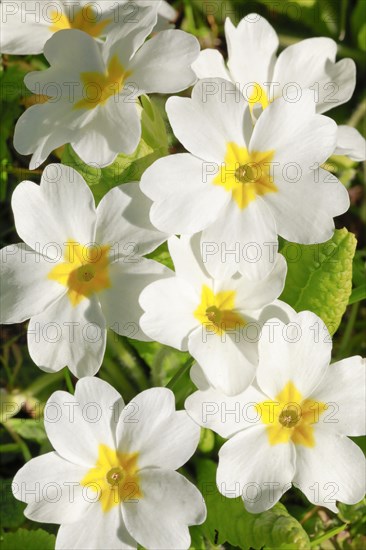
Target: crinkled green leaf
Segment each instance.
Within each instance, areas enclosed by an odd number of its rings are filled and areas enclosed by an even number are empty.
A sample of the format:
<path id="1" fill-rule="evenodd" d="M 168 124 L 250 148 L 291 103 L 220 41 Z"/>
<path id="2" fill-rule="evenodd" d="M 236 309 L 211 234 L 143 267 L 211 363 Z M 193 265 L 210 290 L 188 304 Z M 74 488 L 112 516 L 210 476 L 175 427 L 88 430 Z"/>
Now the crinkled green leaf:
<path id="1" fill-rule="evenodd" d="M 356 246 L 356 236 L 344 228 L 335 232 L 332 239 L 324 243 L 312 245 L 302 245 L 286 242 L 281 251 L 288 263 L 288 272 L 284 290 L 280 298 L 298 311 L 310 310 L 323 319 L 331 335 L 337 330 L 349 301 L 352 289 L 352 263 Z"/>
<path id="2" fill-rule="evenodd" d="M 310 547 L 308 535 L 296 519 L 292 517 L 281 503 L 277 503 L 272 509 L 260 514 L 251 514 L 245 510 L 242 499 L 238 498 L 233 499 L 225 497 L 218 492 L 216 485 L 216 465 L 212 460 L 202 459 L 197 462 L 197 474 L 199 487 L 205 499 L 208 513 L 206 522 L 201 526 L 202 532 L 213 544 L 222 544 L 226 542 L 243 550 L 251 548 L 258 550 L 264 547 L 268 549 L 289 549 L 304 550 Z"/>
<path id="3" fill-rule="evenodd" d="M 55 536 L 41 529 L 33 530 L 20 529 L 14 533 L 6 533 L 1 536 L 1 550 L 53 550 L 55 547 Z"/>
<path id="4" fill-rule="evenodd" d="M 135 152 L 131 155 L 119 154 L 115 162 L 105 168 L 101 168 L 96 165 L 86 165 L 78 156 L 70 145 L 66 145 L 61 160 L 63 164 L 70 166 L 78 171 L 84 178 L 90 187 L 97 203 L 112 188 L 127 182 L 135 181 L 139 181 L 145 170 L 154 162 L 158 159 L 168 154 L 168 150 L 166 132 L 164 123 L 158 112 L 157 108 L 147 97 L 143 99 L 144 108 L 141 115 L 142 127 L 142 138 Z"/>

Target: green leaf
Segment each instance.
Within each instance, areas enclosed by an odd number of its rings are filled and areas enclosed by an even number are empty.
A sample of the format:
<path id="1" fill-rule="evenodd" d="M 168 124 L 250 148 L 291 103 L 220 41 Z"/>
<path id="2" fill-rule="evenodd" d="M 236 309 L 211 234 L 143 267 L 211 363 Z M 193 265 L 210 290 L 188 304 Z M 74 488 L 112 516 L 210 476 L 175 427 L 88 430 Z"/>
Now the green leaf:
<path id="1" fill-rule="evenodd" d="M 33 530 L 20 529 L 14 533 L 5 533 L 1 538 L 1 550 L 53 550 L 55 546 L 56 537 L 53 535 L 41 529 Z"/>
<path id="2" fill-rule="evenodd" d="M 351 297 L 350 295 L 349 301 L 349 305 L 353 304 L 366 299 L 366 284 L 364 284 L 352 290 Z"/>
<path id="3" fill-rule="evenodd" d="M 168 155 L 168 140 L 166 128 L 164 120 L 160 113 L 158 106 L 152 99 L 146 96 L 142 96 L 141 101 L 143 109 L 141 117 L 142 131 L 142 139 L 152 148 L 156 151 L 160 151 L 162 156 Z"/>
<path id="4" fill-rule="evenodd" d="M 97 203 L 112 188 L 127 182 L 139 181 L 145 170 L 158 159 L 168 154 L 167 136 L 164 122 L 157 108 L 148 97 L 143 97 L 141 100 L 144 107 L 141 114 L 142 132 L 142 138 L 135 152 L 131 155 L 119 154 L 115 162 L 105 168 L 101 168 L 96 165 L 86 165 L 78 156 L 69 144 L 65 146 L 61 161 L 65 165 L 70 166 L 79 172 L 84 178 L 90 187 Z"/>
<path id="5" fill-rule="evenodd" d="M 147 256 L 147 258 L 152 259 L 160 263 L 161 263 L 173 271 L 174 271 L 174 265 L 171 257 L 169 252 L 167 242 L 165 242 L 157 248 L 157 249 Z"/>
<path id="6" fill-rule="evenodd" d="M 358 0 L 358 2 L 352 13 L 351 18 L 351 26 L 353 37 L 356 38 L 357 36 L 357 45 L 362 51 L 366 51 L 366 26 L 364 14 L 365 6 L 364 0 Z"/>
<path id="7" fill-rule="evenodd" d="M 302 245 L 286 242 L 281 251 L 288 263 L 288 272 L 284 290 L 280 298 L 294 308 L 297 312 L 306 310 L 310 310 L 323 319 L 331 335 L 337 330 L 349 301 L 352 288 L 352 263 L 356 246 L 356 237 L 344 228 L 335 232 L 332 239 L 324 243 L 313 245 Z"/>
<path id="8" fill-rule="evenodd" d="M 191 540 L 191 544 L 190 549 L 193 550 L 206 550 L 206 547 L 202 533 L 199 527 L 200 526 L 192 526 L 194 527 L 190 527 Z"/>
<path id="9" fill-rule="evenodd" d="M 339 509 L 339 518 L 346 523 L 352 523 L 352 528 L 354 528 L 355 524 L 359 524 L 360 530 L 366 526 L 366 497 L 358 503 L 353 505 L 349 505 L 342 503 L 338 503 L 337 505 Z"/>
<path id="10" fill-rule="evenodd" d="M 201 428 L 200 438 L 198 446 L 198 450 L 202 452 L 203 453 L 209 453 L 214 449 L 215 443 L 215 437 L 214 432 L 206 428 Z"/>
<path id="11" fill-rule="evenodd" d="M 12 430 L 25 439 L 35 441 L 40 444 L 41 444 L 48 440 L 45 430 L 44 426 L 43 419 L 32 419 L 14 418 L 10 418 L 7 423 L 10 426 Z"/>
<path id="12" fill-rule="evenodd" d="M 23 82 L 24 77 L 27 72 L 18 65 L 7 66 L 6 70 L 0 70 L 0 103 L 1 121 L 0 144 L 0 156 L 1 162 L 0 167 L 0 179 L 1 183 L 0 190 L 0 200 L 5 201 L 9 171 L 12 167 L 12 155 L 8 146 L 8 142 L 13 134 L 16 121 L 19 117 L 22 111 L 22 107 L 20 103 L 20 98 L 27 93 L 26 88 Z"/>
<path id="13" fill-rule="evenodd" d="M 310 548 L 310 542 L 307 534 L 297 520 L 291 516 L 283 505 L 278 502 L 271 510 L 258 514 L 251 514 L 245 510 L 242 499 L 238 498 L 233 499 L 225 497 L 218 492 L 216 485 L 216 465 L 212 460 L 202 459 L 197 462 L 197 474 L 199 487 L 205 499 L 208 513 L 206 522 L 201 526 L 202 533 L 214 544 L 222 544 L 227 543 L 245 550 L 252 548 L 258 550 L 264 547 L 268 549 L 289 549 L 304 550 Z"/>
<path id="14" fill-rule="evenodd" d="M 21 526 L 26 521 L 23 512 L 26 506 L 27 505 L 14 498 L 11 489 L 12 479 L 1 479 L 0 486 L 2 498 L 0 500 L 0 524 L 2 528 L 14 529 Z"/>

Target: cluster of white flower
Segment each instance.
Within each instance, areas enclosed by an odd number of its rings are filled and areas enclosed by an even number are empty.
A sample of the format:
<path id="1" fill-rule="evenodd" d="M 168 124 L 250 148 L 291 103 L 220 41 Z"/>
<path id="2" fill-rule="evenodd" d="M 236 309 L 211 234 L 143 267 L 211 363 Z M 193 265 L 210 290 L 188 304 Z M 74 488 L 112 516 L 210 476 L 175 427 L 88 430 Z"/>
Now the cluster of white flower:
<path id="1" fill-rule="evenodd" d="M 96 208 L 90 188 L 77 171 L 61 164 L 47 164 L 40 185 L 23 180 L 11 198 L 16 230 L 24 243 L 2 249 L 1 323 L 19 323 L 28 319 L 28 348 L 33 361 L 45 372 L 55 372 L 67 366 L 78 379 L 74 396 L 58 391 L 50 397 L 45 412 L 46 431 L 55 451 L 31 460 L 15 475 L 13 494 L 28 504 L 25 515 L 36 521 L 62 524 L 57 537 L 57 549 L 116 548 L 189 549 L 189 526 L 204 522 L 206 513 L 203 497 L 190 481 L 176 471 L 196 452 L 201 426 L 210 428 L 228 440 L 221 448 L 217 473 L 218 490 L 228 497 L 242 496 L 246 509 L 257 514 L 272 507 L 292 484 L 300 488 L 311 502 L 336 510 L 336 500 L 354 504 L 364 496 L 364 457 L 359 447 L 346 437 L 366 434 L 362 405 L 365 388 L 365 362 L 358 356 L 330 365 L 331 344 L 327 328 L 313 312 L 295 312 L 280 299 L 288 269 L 284 257 L 278 253 L 278 236 L 300 244 L 323 243 L 334 234 L 334 218 L 349 209 L 349 197 L 344 185 L 321 166 L 332 154 L 344 154 L 357 161 L 365 158 L 365 141 L 355 129 L 338 125 L 322 113 L 349 100 L 355 87 L 355 65 L 349 58 L 335 63 L 336 43 L 329 38 L 312 38 L 287 48 L 276 58 L 278 35 L 263 17 L 248 14 L 236 28 L 228 17 L 225 28 L 228 51 L 228 66 L 216 49 L 201 51 L 196 37 L 171 27 L 176 14 L 167 3 L 154 0 L 19 2 L 1 1 L 1 52 L 11 54 L 44 54 L 50 67 L 27 75 L 24 84 L 44 100 L 26 110 L 15 127 L 14 144 L 20 154 L 32 154 L 30 169 L 38 168 L 56 148 L 69 143 L 85 164 L 111 165 L 119 153 L 132 154 L 141 140 L 141 96 L 150 93 L 173 94 L 194 85 L 191 97 L 170 97 L 165 108 L 174 133 L 188 152 L 162 157 L 145 171 L 141 180 L 111 188 Z M 165 388 L 148 388 L 125 407 L 121 397 L 110 385 L 94 377 L 103 362 L 107 329 L 140 340 L 152 340 L 189 352 L 196 361 L 190 374 L 199 390 L 186 400 L 186 410 L 176 412 L 173 392 Z M 175 272 L 145 256 L 167 241 Z M 101 407 L 97 421 L 84 413 L 90 403 Z"/>

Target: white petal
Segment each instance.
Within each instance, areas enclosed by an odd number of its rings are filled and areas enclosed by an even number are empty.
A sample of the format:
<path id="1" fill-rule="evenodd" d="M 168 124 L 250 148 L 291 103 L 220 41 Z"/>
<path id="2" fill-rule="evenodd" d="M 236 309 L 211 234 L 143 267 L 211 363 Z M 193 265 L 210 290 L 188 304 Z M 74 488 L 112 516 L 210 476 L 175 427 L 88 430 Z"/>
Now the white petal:
<path id="1" fill-rule="evenodd" d="M 118 255 L 129 256 L 131 252 L 131 244 L 137 256 L 141 256 L 151 252 L 167 239 L 167 235 L 156 230 L 149 220 L 149 212 L 152 203 L 140 190 L 138 182 L 131 182 L 112 189 L 103 197 L 97 208 L 97 222 L 96 241 L 99 243 L 111 243 L 114 255 Z"/>
<path id="2" fill-rule="evenodd" d="M 188 349 L 190 353 L 200 365 L 211 385 L 228 395 L 237 395 L 246 389 L 251 383 L 255 375 L 255 369 L 257 362 L 257 344 L 246 337 L 244 333 L 239 330 L 235 332 L 225 332 L 220 335 L 214 333 L 202 325 L 189 335 L 188 345 Z"/>
<path id="3" fill-rule="evenodd" d="M 141 182 L 141 190 L 154 201 L 150 214 L 150 219 L 155 227 L 169 234 L 192 234 L 200 231 L 215 220 L 230 199 L 230 195 L 220 186 L 213 185 L 211 171 L 206 175 L 206 164 L 192 155 L 186 154 L 179 154 L 161 158 L 144 172 Z"/>
<path id="4" fill-rule="evenodd" d="M 53 263 L 42 255 L 38 254 L 22 243 L 15 245 L 11 245 L 1 250 L 1 262 L 0 266 L 1 280 L 1 302 L 0 313 L 1 323 L 17 323 L 22 322 L 42 312 L 62 295 L 66 291 L 59 284 L 47 278 L 48 273 L 53 269 Z"/>
<path id="5" fill-rule="evenodd" d="M 44 50 L 44 55 L 51 66 L 56 65 L 58 74 L 61 68 L 67 68 L 70 75 L 77 76 L 80 82 L 80 72 L 91 72 L 95 71 L 102 72 L 104 68 L 100 45 L 97 41 L 88 34 L 80 30 L 74 29 L 68 29 L 57 31 L 47 43 Z M 52 67 L 47 73 L 53 77 L 50 80 L 52 83 L 54 75 Z M 39 75 L 41 79 L 46 76 L 43 71 Z"/>
<path id="6" fill-rule="evenodd" d="M 190 416 L 202 427 L 211 429 L 217 433 L 222 437 L 227 438 L 239 431 L 251 427 L 260 422 L 260 418 L 254 406 L 268 399 L 264 394 L 257 390 L 254 386 L 250 386 L 246 391 L 234 396 L 227 396 L 219 390 L 210 387 L 204 391 L 198 391 L 188 397 L 185 402 L 185 408 Z"/>
<path id="7" fill-rule="evenodd" d="M 196 234 L 192 237 L 182 236 L 179 238 L 174 236 L 169 239 L 168 244 L 170 254 L 173 261 L 176 276 L 198 288 L 200 293 L 202 285 L 210 283 L 210 277 L 205 268 L 201 253 L 200 238 L 200 234 Z"/>
<path id="8" fill-rule="evenodd" d="M 198 364 L 199 363 L 194 362 L 190 370 L 190 377 L 192 381 L 196 386 L 199 390 L 203 391 L 207 390 L 211 387 L 202 369 Z"/>
<path id="9" fill-rule="evenodd" d="M 334 152 L 335 155 L 343 155 L 347 156 L 353 160 L 358 162 L 366 160 L 366 143 L 364 137 L 354 128 L 343 125 L 338 126 L 337 142 L 337 146 Z"/>
<path id="10" fill-rule="evenodd" d="M 329 433 L 324 429 L 317 429 L 316 434 L 316 446 L 311 448 L 300 445 L 296 446 L 296 474 L 294 478 L 294 483 L 307 497 L 310 502 L 320 506 L 324 506 L 337 513 L 336 500 L 348 504 L 356 504 L 363 498 L 365 491 L 365 456 L 358 446 L 346 437 Z"/>
<path id="11" fill-rule="evenodd" d="M 96 378 L 89 377 L 78 382 L 74 396 L 64 391 L 58 391 L 52 394 L 47 403 L 44 416 L 46 432 L 55 450 L 64 458 L 74 463 L 88 467 L 95 466 L 98 455 L 98 448 L 101 443 L 113 449 L 116 447 L 116 441 L 115 434 L 117 423 L 124 406 L 122 398 L 116 390 L 106 382 Z"/>
<path id="12" fill-rule="evenodd" d="M 187 350 L 188 342 L 188 336 L 193 329 L 198 326 L 198 321 L 194 316 L 194 312 L 197 308 L 200 300 L 200 297 L 188 283 L 176 277 L 172 277 L 161 281 L 156 281 L 144 289 L 140 296 L 139 301 L 144 313 L 140 320 L 140 325 L 143 331 L 152 339 L 169 346 L 182 350 Z"/>
<path id="13" fill-rule="evenodd" d="M 230 289 L 235 290 L 236 294 L 235 300 L 236 308 L 242 312 L 250 310 L 258 310 L 270 304 L 279 297 L 283 290 L 285 282 L 287 270 L 287 262 L 281 254 L 276 254 L 273 259 L 273 267 L 267 276 L 262 279 L 252 280 L 244 275 L 237 276 L 229 281 L 215 281 L 215 294 L 226 288 L 229 283 Z"/>
<path id="14" fill-rule="evenodd" d="M 158 11 L 159 15 L 169 21 L 175 21 L 178 15 L 176 11 L 166 0 L 162 0 L 162 2 L 160 3 Z"/>
<path id="15" fill-rule="evenodd" d="M 279 42 L 278 36 L 272 26 L 264 18 L 257 14 L 252 13 L 243 18 L 236 29 L 228 17 L 225 23 L 225 32 L 228 48 L 228 55 L 229 59 L 228 64 L 233 80 L 243 85 L 255 82 L 261 85 L 270 80 L 272 73 L 276 52 Z"/>
<path id="16" fill-rule="evenodd" d="M 127 527 L 132 536 L 144 547 L 156 550 L 172 549 L 177 550 L 187 550 L 190 546 L 190 536 L 188 526 L 203 523 L 206 517 L 206 508 L 201 494 L 196 487 L 180 474 L 166 470 L 150 469 L 140 472 L 141 485 L 144 497 L 136 502 L 128 502 L 123 505 L 123 516 Z"/>
<path id="17" fill-rule="evenodd" d="M 43 313 L 31 318 L 28 328 L 28 348 L 33 361 L 43 370 L 47 372 L 55 372 L 67 366 L 76 377 L 93 376 L 100 368 L 104 355 L 106 343 L 106 334 L 105 319 L 101 311 L 100 306 L 95 298 L 90 299 L 84 298 L 75 308 L 71 303 L 67 295 L 65 295 Z"/>
<path id="18" fill-rule="evenodd" d="M 257 379 L 260 389 L 273 400 L 291 380 L 304 398 L 309 397 L 321 381 L 329 366 L 332 346 L 331 339 L 323 321 L 313 313 L 309 311 L 303 311 L 294 316 L 288 325 L 283 324 L 279 319 L 273 319 L 264 325 L 259 345 L 259 364 L 257 372 Z"/>
<path id="19" fill-rule="evenodd" d="M 30 520 L 47 523 L 73 523 L 82 517 L 89 504 L 83 499 L 81 481 L 88 471 L 85 466 L 77 465 L 62 458 L 55 451 L 33 458 L 18 471 L 13 481 L 12 488 L 13 493 L 16 498 L 28 504 L 25 514 Z"/>
<path id="20" fill-rule="evenodd" d="M 260 197 L 250 203 L 246 208 L 240 209 L 234 200 L 230 199 L 221 216 L 211 225 L 202 231 L 201 243 L 202 249 L 206 251 L 206 268 L 214 277 L 224 279 L 233 275 L 239 271 L 251 279 L 256 280 L 267 276 L 273 268 L 273 258 L 278 249 L 276 224 L 270 210 Z"/>
<path id="21" fill-rule="evenodd" d="M 141 123 L 136 104 L 135 98 L 121 94 L 109 98 L 105 105 L 100 105 L 93 110 L 93 117 L 90 117 L 89 123 L 84 125 L 79 131 L 76 131 L 70 141 L 73 148 L 82 160 L 86 163 L 102 168 L 113 163 L 119 153 L 123 153 L 128 155 L 134 153 L 137 147 L 141 137 Z"/>
<path id="22" fill-rule="evenodd" d="M 137 547 L 137 543 L 129 534 L 123 522 L 122 513 L 120 506 L 114 506 L 108 513 L 104 513 L 99 503 L 95 502 L 90 505 L 88 510 L 84 517 L 74 525 L 61 525 L 57 535 L 56 544 L 56 550 L 70 550 L 71 548 L 77 550 L 97 550 L 103 548 L 110 550 L 135 550 Z"/>
<path id="23" fill-rule="evenodd" d="M 317 112 L 322 113 L 347 102 L 352 96 L 356 83 L 356 67 L 354 61 L 350 59 L 344 59 L 335 64 L 337 45 L 331 38 L 317 37 L 303 40 L 286 48 L 278 57 L 273 78 L 273 82 L 279 82 L 282 87 L 289 83 L 294 84 L 303 89 L 307 88 L 311 89 L 316 103 Z"/>
<path id="24" fill-rule="evenodd" d="M 295 472 L 295 451 L 293 443 L 273 445 L 269 444 L 265 426 L 259 426 L 247 429 L 235 435 L 223 445 L 219 453 L 219 463 L 217 473 L 217 485 L 220 492 L 230 498 L 242 496 L 246 509 L 253 513 L 259 513 L 269 509 L 280 499 L 283 493 L 289 489 Z"/>
<path id="25" fill-rule="evenodd" d="M 328 117 L 315 114 L 315 104 L 312 92 L 308 90 L 304 90 L 300 99 L 296 102 L 292 103 L 282 98 L 276 100 L 266 108 L 255 125 L 249 147 L 250 151 L 274 151 L 272 175 L 275 183 L 279 175 L 289 173 L 292 178 L 291 166 L 298 167 L 301 176 L 315 169 L 324 162 L 332 155 L 335 148 L 337 135 L 337 124 Z"/>
<path id="26" fill-rule="evenodd" d="M 221 164 L 224 160 L 228 142 L 233 142 L 240 146 L 245 146 L 243 131 L 244 114 L 247 107 L 239 91 L 234 84 L 222 79 L 206 79 L 198 82 L 193 89 L 191 99 L 187 98 L 172 97 L 167 101 L 166 109 L 174 134 L 189 152 L 206 161 Z"/>
<path id="27" fill-rule="evenodd" d="M 231 77 L 225 65 L 224 59 L 222 55 L 218 50 L 212 49 L 207 49 L 202 51 L 201 51 L 197 59 L 192 65 L 192 69 L 196 74 L 199 79 L 216 78 L 220 78 L 225 79 L 230 81 Z"/>
<path id="28" fill-rule="evenodd" d="M 140 257 L 122 258 L 111 264 L 109 268 L 109 275 L 111 283 L 111 287 L 101 292 L 99 296 L 103 313 L 110 328 L 119 334 L 140 340 L 147 340 L 146 335 L 141 331 L 139 323 L 143 310 L 139 304 L 139 297 L 142 291 L 149 285 L 155 281 L 171 276 L 170 270 L 160 263 Z"/>
<path id="29" fill-rule="evenodd" d="M 127 67 L 131 58 L 138 49 L 144 43 L 146 38 L 150 35 L 157 22 L 158 11 L 160 3 L 153 0 L 145 0 L 142 2 L 138 0 L 138 2 L 132 3 L 128 2 L 124 2 L 117 14 L 118 25 L 116 25 L 109 31 L 106 42 L 103 48 L 103 56 L 106 62 L 117 54 L 123 66 Z"/>
<path id="30" fill-rule="evenodd" d="M 136 83 L 139 89 L 139 93 L 169 93 L 178 92 L 187 88 L 195 82 L 196 78 L 191 65 L 198 55 L 200 50 L 198 41 L 194 36 L 182 31 L 173 29 L 160 32 L 145 43 L 135 55 L 128 66 L 132 73 L 129 80 Z"/>
<path id="31" fill-rule="evenodd" d="M 151 467 L 165 468 L 174 470 L 179 468 L 189 460 L 196 450 L 199 441 L 200 433 L 199 427 L 188 415 L 185 411 L 176 411 L 174 395 L 171 391 L 165 388 L 151 388 L 137 395 L 122 412 L 117 428 L 118 451 L 130 453 L 139 452 L 138 463 L 139 470 Z"/>
<path id="32" fill-rule="evenodd" d="M 271 304 L 265 307 L 259 314 L 258 319 L 258 323 L 262 326 L 271 319 L 275 318 L 281 320 L 284 324 L 288 324 L 293 318 L 296 313 L 294 309 L 286 303 L 280 300 L 274 300 Z"/>
<path id="33" fill-rule="evenodd" d="M 40 186 L 28 181 L 24 181 L 17 186 L 12 197 L 12 207 L 14 214 L 16 229 L 20 237 L 32 248 L 45 256 L 58 261 L 62 259 L 64 246 L 70 239 L 86 246 L 94 242 L 96 214 L 93 196 L 89 188 L 79 173 L 69 167 L 59 164 L 50 164 L 43 173 Z"/>
<path id="34" fill-rule="evenodd" d="M 264 200 L 271 210 L 276 221 L 278 233 L 284 238 L 292 242 L 307 244 L 325 242 L 333 236 L 334 230 L 334 223 L 333 218 L 344 213 L 348 210 L 350 202 L 348 191 L 342 183 L 331 173 L 320 168 L 307 174 L 303 174 L 301 180 L 293 182 L 283 179 L 277 180 L 279 192 L 265 195 Z"/>
<path id="35" fill-rule="evenodd" d="M 65 144 L 71 142 L 73 136 L 75 131 L 84 124 L 85 114 L 83 110 L 77 113 L 71 109 L 70 104 L 67 100 L 57 99 L 56 101 L 48 102 L 28 108 L 17 121 L 14 132 L 14 146 L 17 151 L 24 155 L 33 154 L 30 164 L 30 170 L 38 168 L 45 161 L 52 151 Z"/>
<path id="36" fill-rule="evenodd" d="M 86 416 L 90 423 L 95 425 L 91 426 L 96 444 L 100 440 L 112 447 L 116 445 L 115 433 L 120 414 L 125 406 L 122 396 L 107 382 L 96 377 L 85 377 L 77 382 L 74 395 L 76 402 L 80 404 L 83 416 Z M 98 413 L 96 417 L 98 420 L 94 422 L 88 418 L 87 410 L 88 406 L 93 403 L 97 405 Z M 90 419 L 93 415 L 94 414 L 90 414 Z M 47 433 L 50 433 L 48 428 Z"/>
<path id="37" fill-rule="evenodd" d="M 319 423 L 324 425 L 325 429 L 334 431 L 344 435 L 355 436 L 366 435 L 366 416 L 362 413 L 364 405 L 366 389 L 365 385 L 366 367 L 365 359 L 363 359 L 359 356 L 354 356 L 340 361 L 330 365 L 323 379 L 312 395 L 312 400 L 329 404 L 328 410 L 320 416 Z"/>
<path id="38" fill-rule="evenodd" d="M 50 22 L 45 19 L 43 7 L 36 1 L 27 1 L 27 3 L 15 0 L 9 1 L 3 0 L 0 4 L 0 19 L 2 23 L 0 37 L 0 50 L 2 54 L 21 55 L 31 55 L 42 53 L 45 43 L 53 34 L 50 28 Z M 63 11 L 60 2 L 53 2 L 57 10 Z"/>

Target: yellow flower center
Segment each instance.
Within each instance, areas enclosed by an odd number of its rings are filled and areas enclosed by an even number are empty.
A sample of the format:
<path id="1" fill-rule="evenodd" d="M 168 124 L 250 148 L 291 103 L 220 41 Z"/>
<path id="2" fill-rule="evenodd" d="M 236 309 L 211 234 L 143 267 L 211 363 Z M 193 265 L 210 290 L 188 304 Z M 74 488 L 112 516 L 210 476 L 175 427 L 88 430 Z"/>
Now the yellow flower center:
<path id="1" fill-rule="evenodd" d="M 81 73 L 81 79 L 83 86 L 83 99 L 79 100 L 74 106 L 74 109 L 93 109 L 100 104 L 104 104 L 110 97 L 118 95 L 122 90 L 126 79 L 131 75 L 131 71 L 125 70 L 119 60 L 117 55 L 114 55 L 110 60 L 107 69 L 105 73 L 91 72 L 87 72 Z"/>
<path id="2" fill-rule="evenodd" d="M 271 163 L 274 157 L 274 151 L 259 152 L 255 151 L 249 153 L 247 149 L 232 142 L 228 142 L 225 160 L 213 181 L 214 184 L 223 186 L 227 191 L 232 193 L 232 197 L 236 202 L 240 209 L 244 209 L 258 196 L 264 195 L 271 192 L 277 192 L 278 190 L 271 176 Z"/>
<path id="3" fill-rule="evenodd" d="M 205 325 L 211 330 L 220 335 L 225 331 L 238 329 L 246 324 L 245 320 L 240 314 L 235 311 L 235 303 L 236 291 L 222 291 L 216 294 L 205 284 L 202 288 L 201 298 L 201 302 L 194 312 L 195 318 L 199 320 L 201 324 Z"/>
<path id="4" fill-rule="evenodd" d="M 100 18 L 99 14 L 95 10 L 92 4 L 87 4 L 80 9 L 73 12 L 71 20 L 67 15 L 56 10 L 53 10 L 50 15 L 51 22 L 50 31 L 55 32 L 66 29 L 77 29 L 87 33 L 94 38 L 100 37 L 103 33 L 105 29 L 112 21 L 112 19 L 99 20 Z"/>
<path id="5" fill-rule="evenodd" d="M 319 402 L 309 399 L 304 399 L 294 384 L 290 380 L 276 397 L 276 401 L 266 401 L 256 405 L 257 412 L 261 415 L 261 420 L 267 427 L 267 434 L 270 445 L 275 445 L 291 441 L 298 445 L 303 445 L 307 447 L 315 447 L 315 441 L 313 424 L 317 423 L 321 414 L 326 410 L 327 406 L 325 403 Z"/>
<path id="6" fill-rule="evenodd" d="M 263 87 L 261 86 L 257 83 L 255 83 L 251 94 L 248 100 L 250 111 L 253 116 L 253 114 L 254 106 L 259 103 L 262 107 L 263 110 L 267 108 L 271 102 L 268 97 Z"/>
<path id="7" fill-rule="evenodd" d="M 99 501 L 102 507 L 103 512 L 108 512 L 119 503 L 142 498 L 143 494 L 140 488 L 138 470 L 138 453 L 121 453 L 101 443 L 98 450 L 98 458 L 95 466 L 89 470 L 80 483 L 89 489 L 99 494 Z"/>
<path id="8" fill-rule="evenodd" d="M 111 286 L 109 275 L 109 257 L 110 245 L 85 247 L 70 239 L 66 244 L 64 257 L 66 261 L 57 265 L 48 273 L 48 278 L 68 287 L 68 296 L 72 305 L 76 307 L 84 298 L 89 296 Z"/>

